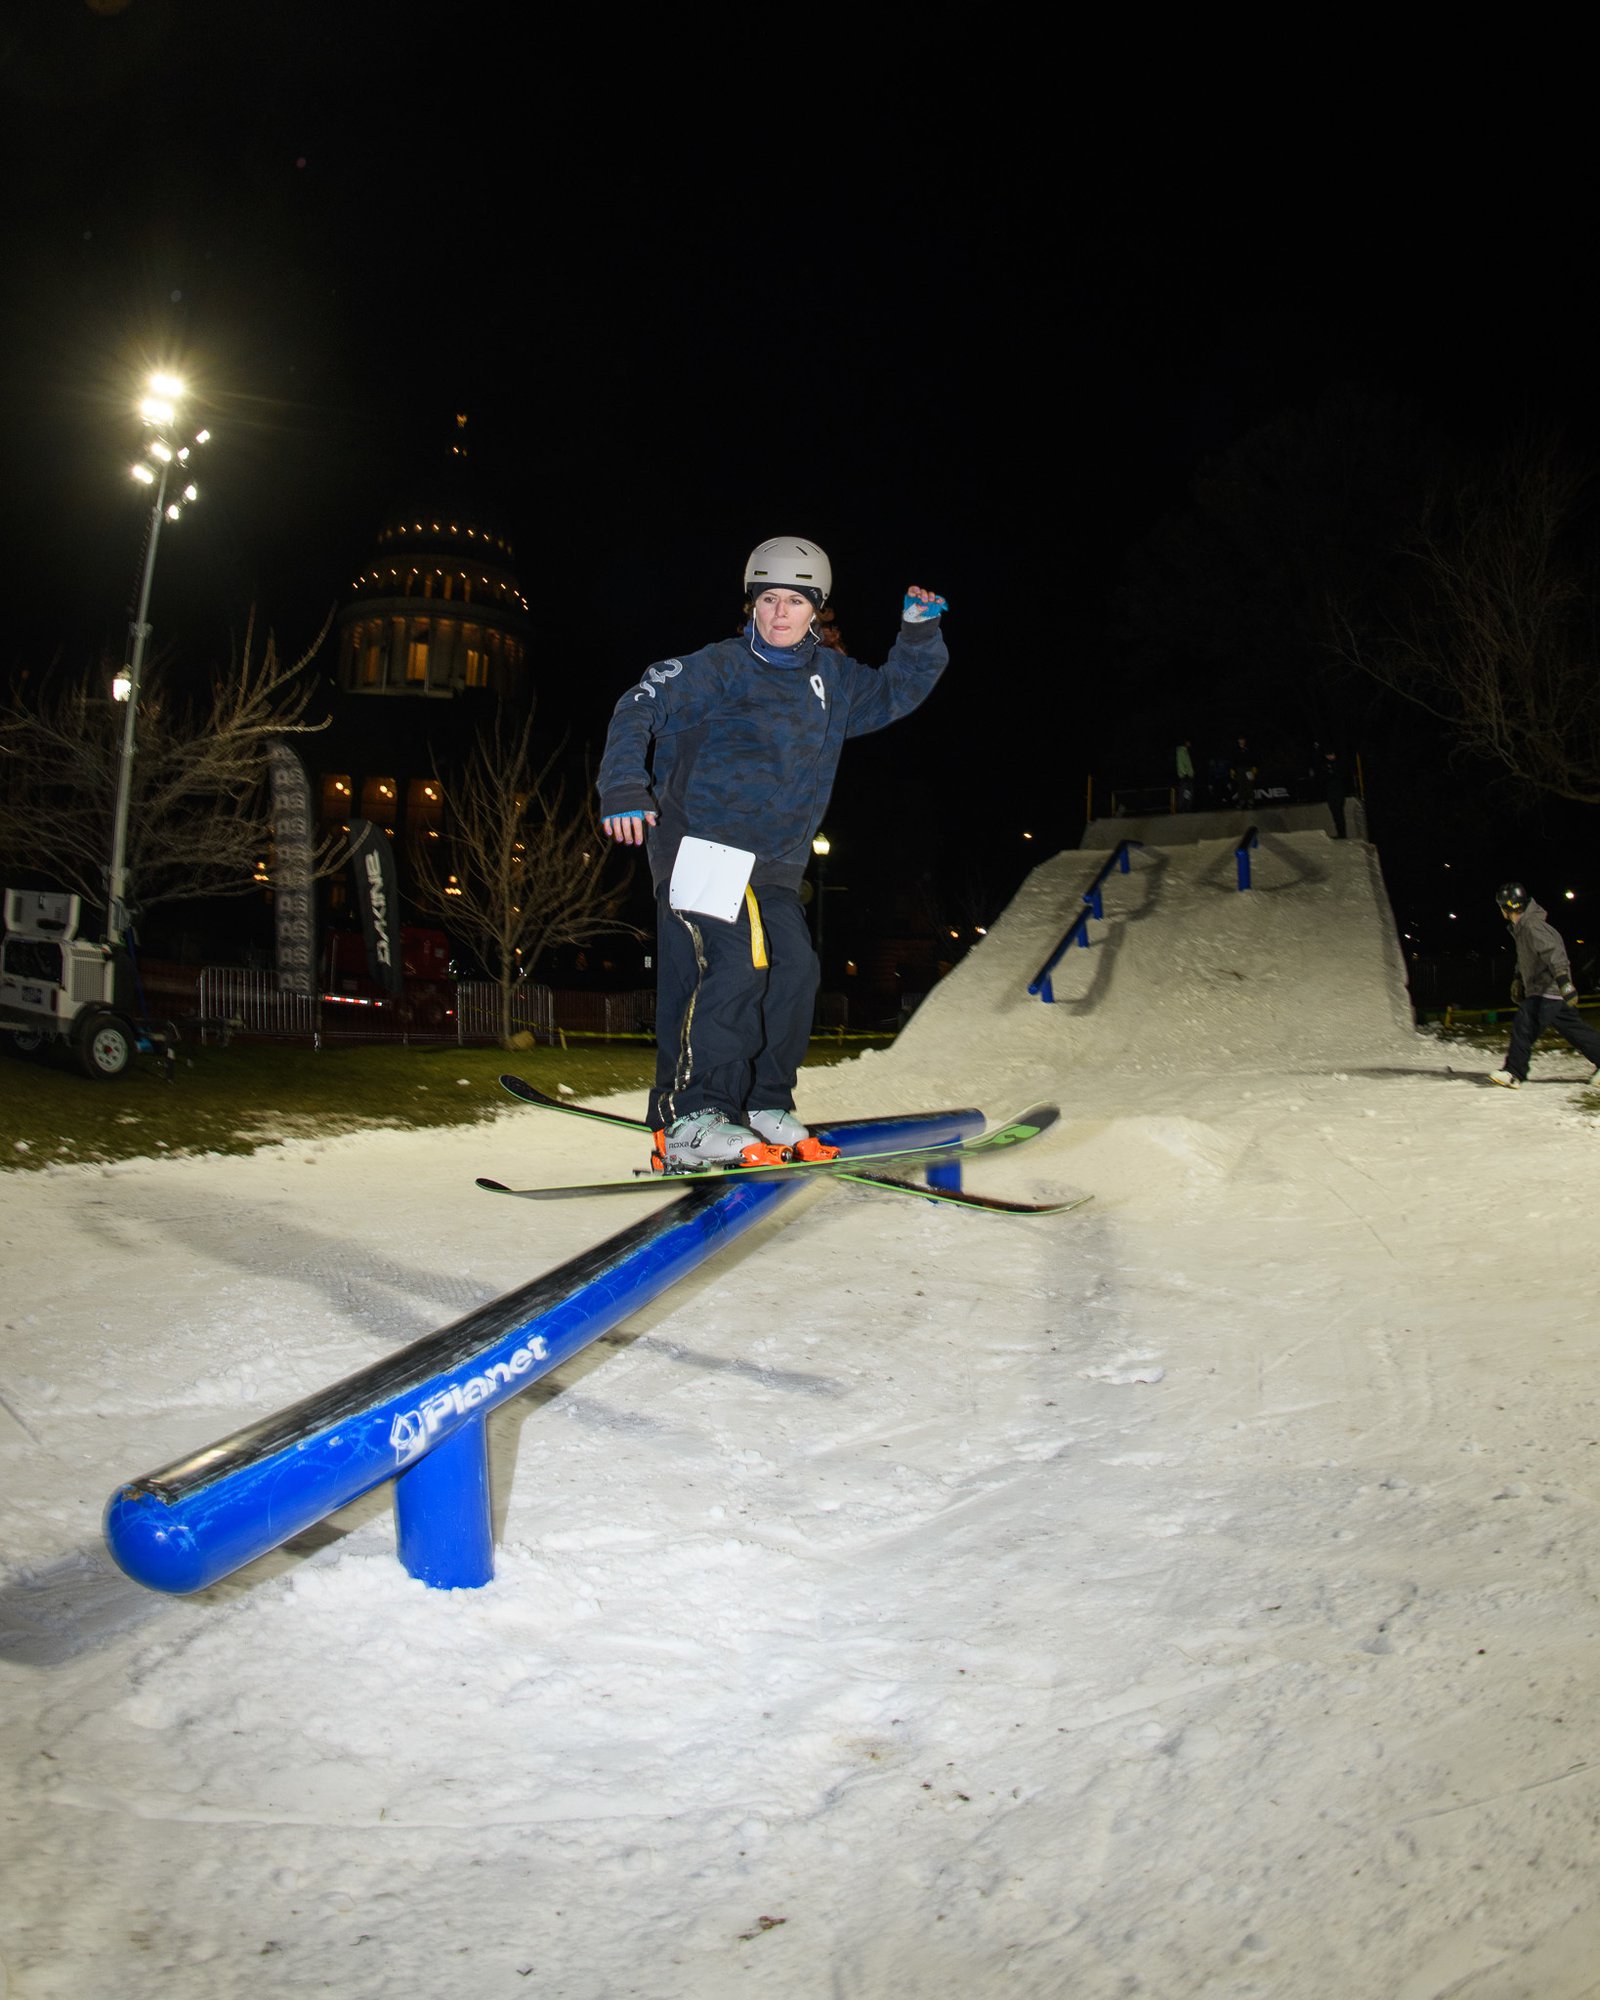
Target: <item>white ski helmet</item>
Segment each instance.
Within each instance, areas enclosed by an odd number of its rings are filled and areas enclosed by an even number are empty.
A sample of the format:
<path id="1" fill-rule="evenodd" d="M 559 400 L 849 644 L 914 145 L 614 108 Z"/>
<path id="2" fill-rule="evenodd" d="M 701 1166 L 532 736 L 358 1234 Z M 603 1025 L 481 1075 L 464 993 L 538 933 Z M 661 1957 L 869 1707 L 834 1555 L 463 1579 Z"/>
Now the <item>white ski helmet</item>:
<path id="1" fill-rule="evenodd" d="M 747 594 L 752 595 L 773 587 L 789 586 L 807 593 L 819 593 L 816 599 L 819 610 L 831 591 L 831 566 L 826 553 L 814 544 L 792 537 L 781 537 L 764 542 L 752 551 L 746 563 L 744 581 Z"/>

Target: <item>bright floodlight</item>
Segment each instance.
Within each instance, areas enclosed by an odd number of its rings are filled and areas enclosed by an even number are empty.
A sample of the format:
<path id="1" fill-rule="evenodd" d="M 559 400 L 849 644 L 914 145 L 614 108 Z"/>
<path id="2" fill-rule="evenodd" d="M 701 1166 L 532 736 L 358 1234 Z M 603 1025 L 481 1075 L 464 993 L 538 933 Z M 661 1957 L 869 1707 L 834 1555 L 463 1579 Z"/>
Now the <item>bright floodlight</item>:
<path id="1" fill-rule="evenodd" d="M 147 396 L 140 404 L 140 415 L 147 424 L 164 426 L 172 424 L 176 416 L 176 406 L 170 401 Z"/>
<path id="2" fill-rule="evenodd" d="M 149 485 L 154 483 L 156 475 L 147 464 L 137 463 L 131 467 L 132 477 L 144 484 Z"/>
<path id="3" fill-rule="evenodd" d="M 196 433 L 194 441 L 197 444 L 203 444 L 209 442 L 211 435 L 209 429 L 202 429 Z"/>
<path id="4" fill-rule="evenodd" d="M 180 399 L 184 392 L 184 384 L 181 378 L 165 371 L 155 371 L 149 378 L 148 386 L 150 393 L 172 400 Z"/>
<path id="5" fill-rule="evenodd" d="M 172 449 L 163 441 L 155 440 L 148 448 L 151 456 L 164 463 L 170 463 L 173 457 Z"/>
<path id="6" fill-rule="evenodd" d="M 184 488 L 182 498 L 187 502 L 194 502 L 198 496 L 197 486 L 192 483 Z"/>
<path id="7" fill-rule="evenodd" d="M 112 687 L 113 699 L 118 702 L 125 702 L 129 699 L 132 689 L 131 673 L 127 667 L 123 667 L 113 678 Z"/>

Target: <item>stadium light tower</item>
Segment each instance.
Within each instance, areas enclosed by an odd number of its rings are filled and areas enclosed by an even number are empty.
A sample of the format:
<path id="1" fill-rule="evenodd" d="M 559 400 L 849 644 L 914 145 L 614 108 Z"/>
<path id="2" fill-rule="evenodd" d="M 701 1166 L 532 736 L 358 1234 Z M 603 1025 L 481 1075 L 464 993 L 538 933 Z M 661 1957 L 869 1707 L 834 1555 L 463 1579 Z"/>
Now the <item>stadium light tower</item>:
<path id="1" fill-rule="evenodd" d="M 136 617 L 130 629 L 132 642 L 128 664 L 112 681 L 113 698 L 126 704 L 108 879 L 106 942 L 124 943 L 128 927 L 126 850 L 140 684 L 150 627 L 148 612 L 161 524 L 179 519 L 184 507 L 198 498 L 198 489 L 188 476 L 193 450 L 209 441 L 210 431 L 201 429 L 184 443 L 177 420 L 185 385 L 169 373 L 152 374 L 138 411 L 146 431 L 144 456 L 132 466 L 132 477 L 153 492 Z M 174 487 L 177 497 L 167 498 Z"/>

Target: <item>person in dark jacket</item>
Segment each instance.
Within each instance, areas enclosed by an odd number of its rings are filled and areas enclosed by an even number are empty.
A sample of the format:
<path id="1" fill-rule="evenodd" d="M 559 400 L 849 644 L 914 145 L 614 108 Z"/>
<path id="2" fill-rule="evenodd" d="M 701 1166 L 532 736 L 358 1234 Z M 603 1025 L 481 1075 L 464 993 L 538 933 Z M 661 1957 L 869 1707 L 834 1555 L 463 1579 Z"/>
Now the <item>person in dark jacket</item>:
<path id="1" fill-rule="evenodd" d="M 1548 920 L 1546 912 L 1520 883 L 1505 883 L 1496 893 L 1496 901 L 1512 930 L 1518 965 L 1511 992 L 1518 1005 L 1504 1067 L 1490 1073 L 1491 1082 L 1513 1090 L 1527 1079 L 1532 1052 L 1540 1036 L 1553 1029 L 1595 1067 L 1588 1081 L 1600 1080 L 1600 1035 L 1584 1021 L 1574 1004 L 1577 996 L 1564 942 Z"/>
<path id="2" fill-rule="evenodd" d="M 817 618 L 832 589 L 831 565 L 816 544 L 788 536 L 753 550 L 744 571 L 749 618 L 741 635 L 653 665 L 615 706 L 598 777 L 601 822 L 611 839 L 647 848 L 657 903 L 657 1061 L 649 1108 L 655 1164 L 669 1171 L 828 1156 L 794 1112 L 794 1084 L 808 1044 L 820 972 L 799 893 L 845 740 L 884 727 L 915 709 L 933 689 L 948 659 L 939 620 L 946 601 L 918 585 L 906 591 L 900 631 L 883 668 L 874 670 L 819 642 Z"/>

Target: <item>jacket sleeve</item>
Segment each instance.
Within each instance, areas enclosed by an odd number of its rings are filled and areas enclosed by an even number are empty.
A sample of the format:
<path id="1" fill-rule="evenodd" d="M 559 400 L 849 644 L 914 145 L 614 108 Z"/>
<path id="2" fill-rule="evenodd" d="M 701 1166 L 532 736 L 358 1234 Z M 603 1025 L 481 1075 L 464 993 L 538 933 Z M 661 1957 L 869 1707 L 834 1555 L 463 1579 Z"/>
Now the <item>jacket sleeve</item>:
<path id="1" fill-rule="evenodd" d="M 859 736 L 884 727 L 917 708 L 934 689 L 949 659 L 939 620 L 915 625 L 904 624 L 884 666 L 875 671 L 855 664 L 847 737 Z"/>
<path id="2" fill-rule="evenodd" d="M 601 817 L 657 810 L 650 765 L 651 744 L 656 737 L 691 726 L 706 710 L 714 674 L 703 661 L 692 654 L 687 660 L 669 659 L 651 665 L 641 679 L 623 695 L 614 708 L 596 781 Z"/>

